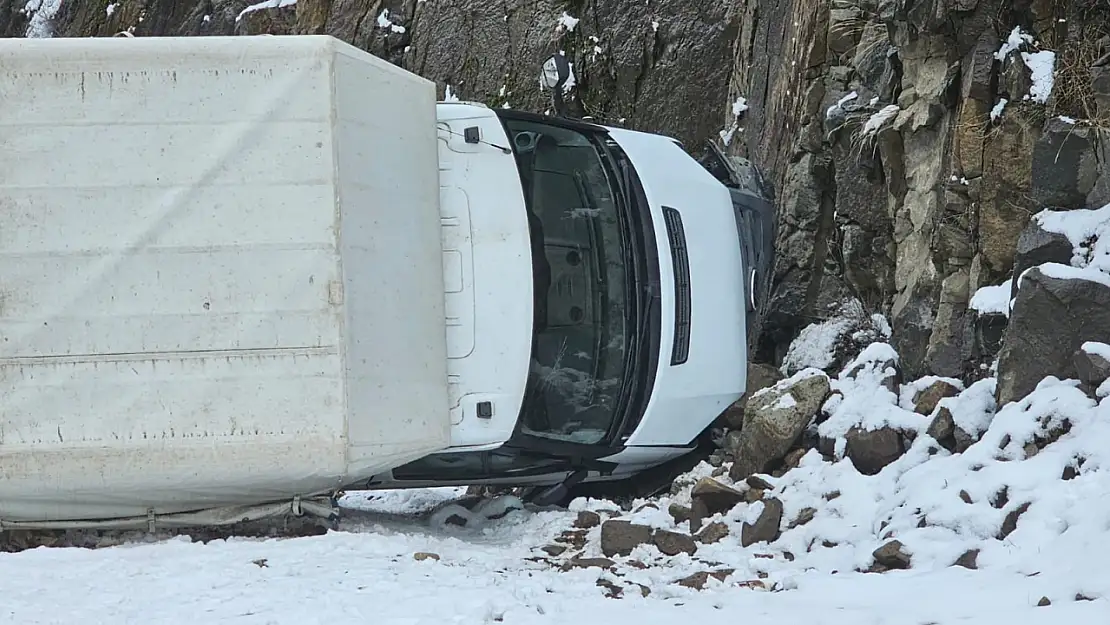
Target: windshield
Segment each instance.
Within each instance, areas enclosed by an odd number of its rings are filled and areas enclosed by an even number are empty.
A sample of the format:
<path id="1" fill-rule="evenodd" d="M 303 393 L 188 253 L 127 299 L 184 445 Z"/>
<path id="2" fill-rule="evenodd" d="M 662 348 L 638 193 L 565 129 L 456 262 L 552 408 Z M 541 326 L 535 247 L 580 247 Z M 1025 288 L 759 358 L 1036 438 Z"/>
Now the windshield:
<path id="1" fill-rule="evenodd" d="M 620 222 L 619 187 L 597 143 L 582 132 L 541 122 L 502 118 L 514 147 L 528 209 L 533 245 L 533 268 L 535 280 L 535 311 L 531 366 L 521 417 L 523 434 L 586 445 L 599 443 L 606 438 L 619 415 L 630 337 L 628 284 L 634 277 L 625 275 L 625 230 Z"/>

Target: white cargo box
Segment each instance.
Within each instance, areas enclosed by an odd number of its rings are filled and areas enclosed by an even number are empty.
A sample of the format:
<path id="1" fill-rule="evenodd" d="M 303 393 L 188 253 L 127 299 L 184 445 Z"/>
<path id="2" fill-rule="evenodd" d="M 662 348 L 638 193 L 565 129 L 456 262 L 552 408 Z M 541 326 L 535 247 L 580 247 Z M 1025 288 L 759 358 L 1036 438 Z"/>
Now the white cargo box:
<path id="1" fill-rule="evenodd" d="M 447 447 L 450 435 L 434 84 L 328 36 L 0 40 L 0 523 L 141 517 L 277 501 L 326 492 Z"/>

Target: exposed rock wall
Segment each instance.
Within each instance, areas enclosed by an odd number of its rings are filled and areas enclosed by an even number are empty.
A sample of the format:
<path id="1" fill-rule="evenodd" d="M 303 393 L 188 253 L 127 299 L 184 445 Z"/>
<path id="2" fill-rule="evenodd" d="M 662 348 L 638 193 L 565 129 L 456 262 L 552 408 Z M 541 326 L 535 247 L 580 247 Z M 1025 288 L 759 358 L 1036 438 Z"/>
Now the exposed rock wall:
<path id="1" fill-rule="evenodd" d="M 780 351 L 797 328 L 825 315 L 829 303 L 853 295 L 874 311 L 889 314 L 894 330 L 893 338 L 908 374 L 969 375 L 985 355 L 975 341 L 974 314 L 968 310 L 969 299 L 980 287 L 1001 283 L 1012 274 L 1017 238 L 1032 214 L 1046 205 L 1075 208 L 1104 200 L 1101 130 L 1107 119 L 1102 70 L 1092 67 L 1106 51 L 1099 40 L 1110 32 L 1108 5 L 1091 0 L 742 0 L 742 33 L 736 47 L 730 97 L 747 96 L 749 106 L 731 149 L 768 167 L 781 190 L 779 256 L 771 332 Z M 1026 98 L 1036 80 L 1028 66 L 1048 57 L 1041 50 L 1055 53 L 1055 86 L 1046 102 Z M 1019 50 L 996 55 L 1017 25 L 1030 37 Z M 1078 126 L 1055 119 L 1060 114 L 1092 123 Z"/>
<path id="2" fill-rule="evenodd" d="M 433 80 L 459 98 L 536 110 L 548 105 L 535 80 L 542 59 L 564 49 L 574 62 L 578 111 L 608 123 L 672 134 L 694 151 L 707 139 L 727 140 L 729 149 L 758 163 L 778 189 L 780 223 L 775 291 L 760 354 L 777 363 L 800 328 L 829 314 L 830 307 L 852 297 L 889 317 L 905 373 L 971 377 L 998 349 L 984 344 L 969 300 L 979 287 L 1003 283 L 1012 275 L 1017 239 L 1032 214 L 1044 207 L 1075 208 L 1110 202 L 1103 127 L 1110 127 L 1110 62 L 1110 6 L 1103 0 L 657 0 L 646 2 L 601 0 L 300 0 L 293 6 L 240 13 L 256 0 L 64 0 L 48 25 L 55 36 L 109 36 L 125 30 L 137 36 L 330 33 Z M 28 29 L 23 0 L 0 0 L 0 35 L 20 35 Z M 1052 96 L 1036 101 L 1043 78 L 1030 71 L 1054 52 Z M 1090 122 L 1077 125 L 1056 119 L 1060 115 Z M 1019 46 L 999 51 L 1014 36 Z"/>

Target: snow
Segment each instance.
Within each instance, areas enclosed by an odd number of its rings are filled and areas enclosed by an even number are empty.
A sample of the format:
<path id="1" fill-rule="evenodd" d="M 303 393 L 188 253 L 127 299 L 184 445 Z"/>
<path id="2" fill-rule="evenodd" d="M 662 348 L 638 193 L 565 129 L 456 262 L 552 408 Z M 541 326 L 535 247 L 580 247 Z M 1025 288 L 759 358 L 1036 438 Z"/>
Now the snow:
<path id="1" fill-rule="evenodd" d="M 573 32 L 581 19 L 573 17 L 564 11 L 558 20 L 557 31 Z"/>
<path id="2" fill-rule="evenodd" d="M 445 87 L 445 93 L 444 102 L 458 102 L 461 100 L 453 92 L 449 83 Z"/>
<path id="3" fill-rule="evenodd" d="M 1040 104 L 1046 103 L 1052 91 L 1054 84 L 1055 53 L 1051 51 L 1040 51 L 1035 53 L 1021 52 L 1022 58 L 1031 71 L 1032 84 L 1027 97 Z"/>
<path id="4" fill-rule="evenodd" d="M 377 17 L 376 23 L 379 28 L 388 29 L 395 33 L 402 33 L 406 32 L 406 28 L 393 22 L 389 17 L 389 8 L 383 8 L 381 13 Z"/>
<path id="5" fill-rule="evenodd" d="M 53 36 L 53 28 L 52 21 L 60 9 L 64 0 L 27 0 L 22 12 L 31 16 L 25 34 L 26 38 L 48 38 Z"/>
<path id="6" fill-rule="evenodd" d="M 1015 26 L 1006 40 L 995 54 L 995 60 L 1004 61 L 1011 52 L 1018 50 L 1024 45 L 1034 43 L 1033 37 L 1023 32 L 1020 26 Z"/>
<path id="7" fill-rule="evenodd" d="M 1104 343 L 1092 341 L 1088 341 L 1081 345 L 1081 350 L 1089 354 L 1098 356 L 1110 362 L 1110 346 Z"/>
<path id="8" fill-rule="evenodd" d="M 579 510 L 592 510 L 656 528 L 689 531 L 666 512 L 670 503 L 688 503 L 691 484 L 718 471 L 704 462 L 679 481 L 680 490 L 648 507 L 636 502 L 631 513 L 599 500 L 575 500 L 567 510 L 522 509 L 514 496 L 491 499 L 466 514 L 476 522 L 463 528 L 444 524 L 446 517 L 464 509 L 455 502 L 463 488 L 348 493 L 342 500 L 346 516 L 340 529 L 321 536 L 287 539 L 234 538 L 201 543 L 182 538 L 137 541 L 101 549 L 47 548 L 0 554 L 0 578 L 5 579 L 4 621 L 29 625 L 70 622 L 180 624 L 195 622 L 280 623 L 365 622 L 406 624 L 598 622 L 659 625 L 682 621 L 716 622 L 728 614 L 757 625 L 799 622 L 832 625 L 855 623 L 969 623 L 1003 625 L 1101 622 L 1110 607 L 1110 545 L 1104 539 L 1110 512 L 1110 399 L 1096 403 L 1071 383 L 1048 378 L 1028 397 L 997 412 L 981 410 L 993 393 L 993 380 L 982 380 L 946 402 L 956 416 L 982 412 L 983 438 L 961 454 L 950 454 L 920 433 L 905 455 L 874 476 L 861 475 L 847 458 L 828 463 L 813 449 L 766 492 L 783 502 L 784 516 L 777 540 L 742 547 L 741 524 L 754 522 L 766 506 L 759 500 L 714 517 L 729 528 L 729 536 L 690 555 L 666 556 L 650 545 L 638 546 L 629 557 L 614 557 L 614 573 L 597 567 L 559 571 L 559 557 L 548 565 L 539 549 L 570 528 Z M 870 368 L 851 379 L 842 374 L 834 383 L 844 394 L 841 410 L 852 404 L 890 414 L 898 410 Z M 893 537 L 904 543 L 912 569 L 865 575 L 874 550 Z M 700 592 L 675 583 L 690 574 L 723 568 L 734 569 L 722 582 L 711 578 Z M 853 364 L 882 362 L 895 355 L 888 344 L 874 343 Z M 588 529 L 582 557 L 600 557 L 600 527 Z M 951 566 L 958 556 L 978 549 L 977 571 Z M 606 598 L 599 579 L 626 589 L 620 599 Z M 1023 507 L 1011 534 L 997 538 L 1006 518 Z M 795 524 L 806 507 L 813 520 Z M 1053 604 L 1038 608 L 1042 596 Z"/>
<path id="9" fill-rule="evenodd" d="M 1000 98 L 990 112 L 990 119 L 993 121 L 997 121 L 1002 115 L 1009 102 L 1008 98 Z"/>
<path id="10" fill-rule="evenodd" d="M 298 0 L 265 0 L 248 6 L 239 13 L 236 18 L 236 22 L 240 21 L 245 14 L 259 10 L 268 9 L 281 8 L 295 5 Z"/>
<path id="11" fill-rule="evenodd" d="M 1008 317 L 1010 312 L 1010 304 L 1012 296 L 1012 280 L 1007 280 L 1001 284 L 982 287 L 977 290 L 970 299 L 969 307 L 983 314 L 1000 314 Z"/>
<path id="12" fill-rule="evenodd" d="M 837 103 L 829 107 L 826 111 L 826 119 L 831 119 L 839 111 L 843 110 L 843 106 L 849 102 L 858 98 L 858 92 L 853 91 L 839 99 Z"/>
<path id="13" fill-rule="evenodd" d="M 901 109 L 898 105 L 892 104 L 884 107 L 870 117 L 864 125 L 862 132 L 863 136 L 874 136 L 884 125 L 895 117 Z"/>
<path id="14" fill-rule="evenodd" d="M 746 98 L 738 96 L 736 100 L 733 103 L 731 109 L 734 117 L 739 117 L 743 113 L 749 109 Z"/>
<path id="15" fill-rule="evenodd" d="M 114 13 L 119 3 L 109 3 L 106 8 L 106 16 L 111 17 Z"/>
<path id="16" fill-rule="evenodd" d="M 1045 231 L 1064 235 L 1073 246 L 1074 254 L 1070 265 L 1080 268 L 1088 268 L 1110 274 L 1110 204 L 1097 209 L 1089 209 L 1065 211 L 1044 210 L 1034 216 L 1041 228 Z"/>

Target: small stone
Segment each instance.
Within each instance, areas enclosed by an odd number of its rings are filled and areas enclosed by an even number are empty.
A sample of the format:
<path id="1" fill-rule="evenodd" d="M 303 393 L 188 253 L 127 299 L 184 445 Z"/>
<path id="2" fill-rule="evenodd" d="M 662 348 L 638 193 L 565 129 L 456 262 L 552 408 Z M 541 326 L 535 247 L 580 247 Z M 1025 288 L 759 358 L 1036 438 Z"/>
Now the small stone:
<path id="1" fill-rule="evenodd" d="M 1003 540 L 1011 533 L 1016 530 L 1019 517 L 1027 511 L 1031 504 L 1030 502 L 1025 502 L 1007 514 L 1004 520 L 999 533 L 997 536 L 998 540 Z"/>
<path id="2" fill-rule="evenodd" d="M 796 468 L 800 465 L 802 459 L 808 452 L 808 450 L 804 448 L 798 448 L 787 453 L 783 461 L 784 465 L 788 470 Z"/>
<path id="3" fill-rule="evenodd" d="M 567 551 L 568 547 L 564 545 L 550 544 L 541 548 L 546 553 L 551 556 L 558 556 Z"/>
<path id="4" fill-rule="evenodd" d="M 560 569 L 565 572 L 575 568 L 596 568 L 609 569 L 615 565 L 614 561 L 607 558 L 584 558 L 574 557 L 564 562 Z"/>
<path id="5" fill-rule="evenodd" d="M 1082 593 L 1077 593 L 1074 598 L 1075 601 L 1094 601 L 1096 597 L 1089 596 Z"/>
<path id="6" fill-rule="evenodd" d="M 696 535 L 696 539 L 703 544 L 714 544 L 728 536 L 730 532 L 729 528 L 725 523 L 719 522 L 714 522 L 709 524 Z"/>
<path id="7" fill-rule="evenodd" d="M 955 450 L 955 425 L 954 418 L 950 410 L 946 407 L 941 407 L 927 428 L 926 434 L 931 437 L 951 452 Z"/>
<path id="8" fill-rule="evenodd" d="M 596 579 L 596 585 L 599 587 L 605 588 L 607 591 L 605 595 L 608 598 L 620 598 L 623 594 L 623 588 L 615 583 L 609 580 L 602 578 Z"/>
<path id="9" fill-rule="evenodd" d="M 1038 602 L 1037 606 L 1040 607 L 1045 607 L 1051 605 L 1051 601 L 1048 597 L 1044 596 Z"/>
<path id="10" fill-rule="evenodd" d="M 911 563 L 911 558 L 903 549 L 903 544 L 897 540 L 891 540 L 874 551 L 872 555 L 876 562 L 880 565 L 890 569 L 902 569 L 909 568 Z"/>
<path id="11" fill-rule="evenodd" d="M 812 521 L 815 517 L 817 511 L 816 508 L 810 507 L 806 507 L 800 511 L 797 518 L 789 525 L 789 530 L 806 524 Z"/>
<path id="12" fill-rule="evenodd" d="M 846 435 L 846 454 L 858 471 L 865 475 L 874 475 L 899 458 L 905 451 L 900 433 L 896 429 L 889 427 L 883 427 L 873 430 L 867 430 L 854 426 Z"/>
<path id="13" fill-rule="evenodd" d="M 977 557 L 979 553 L 979 549 L 973 549 L 965 552 L 955 561 L 954 566 L 958 566 L 973 570 L 977 569 Z"/>
<path id="14" fill-rule="evenodd" d="M 439 561 L 440 557 L 438 554 L 430 552 L 417 552 L 413 554 L 413 558 L 417 561 L 421 561 L 430 560 Z"/>
<path id="15" fill-rule="evenodd" d="M 746 477 L 746 482 L 751 489 L 771 490 L 774 488 L 772 484 L 765 479 L 754 474 Z"/>
<path id="16" fill-rule="evenodd" d="M 595 512 L 587 510 L 583 510 L 578 512 L 577 518 L 573 527 L 585 529 L 596 527 L 602 522 L 599 514 Z"/>
<path id="17" fill-rule="evenodd" d="M 691 519 L 691 508 L 675 503 L 671 503 L 668 508 L 668 512 L 676 524 L 680 524 Z"/>
<path id="18" fill-rule="evenodd" d="M 772 542 L 778 538 L 780 525 L 783 513 L 783 503 L 774 497 L 763 500 L 764 507 L 755 524 L 743 523 L 741 533 L 741 542 L 743 548 L 759 542 Z"/>
<path id="19" fill-rule="evenodd" d="M 619 555 L 626 556 L 630 554 L 632 550 L 641 545 L 652 542 L 652 528 L 649 526 L 637 524 L 621 520 L 607 520 L 602 524 L 600 540 L 602 552 L 608 557 Z"/>
<path id="20" fill-rule="evenodd" d="M 710 478 L 701 478 L 694 486 L 691 492 L 691 498 L 696 501 L 700 501 L 704 503 L 710 516 L 729 511 L 743 500 L 743 493 Z"/>
<path id="21" fill-rule="evenodd" d="M 1078 474 L 1076 468 L 1068 464 L 1063 470 L 1061 477 L 1062 480 L 1070 480 L 1075 478 Z"/>
<path id="22" fill-rule="evenodd" d="M 959 496 L 961 500 L 968 504 L 972 504 L 973 502 L 969 493 L 965 490 L 960 490 Z"/>
<path id="23" fill-rule="evenodd" d="M 956 386 L 944 380 L 937 380 L 925 388 L 917 392 L 913 397 L 914 411 L 922 415 L 928 416 L 932 414 L 941 400 L 947 398 L 956 396 L 960 393 L 960 389 Z"/>
<path id="24" fill-rule="evenodd" d="M 676 532 L 664 530 L 656 530 L 653 535 L 652 540 L 659 550 L 666 555 L 673 556 L 683 553 L 693 556 L 697 549 L 694 539 L 687 535 Z"/>
<path id="25" fill-rule="evenodd" d="M 752 488 L 744 491 L 744 501 L 749 504 L 754 503 L 763 499 L 765 495 L 765 490 Z"/>
<path id="26" fill-rule="evenodd" d="M 700 571 L 677 581 L 677 584 L 684 587 L 701 591 L 708 581 L 709 573 L 705 571 Z"/>

